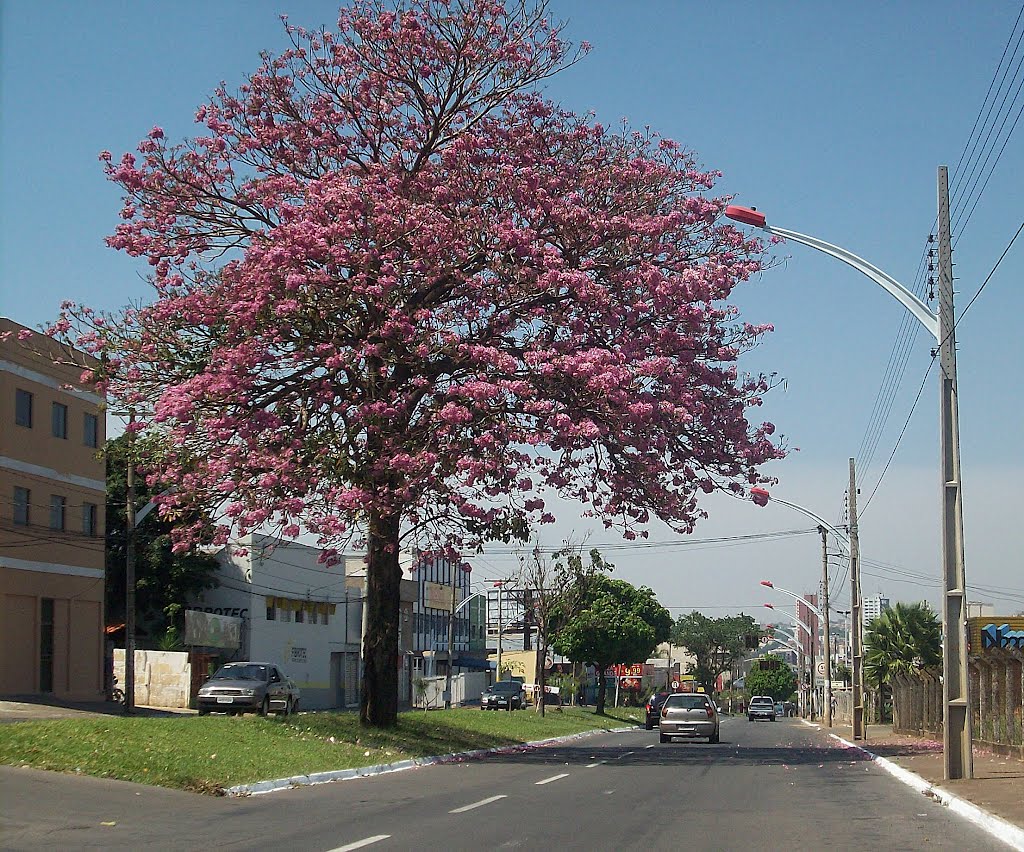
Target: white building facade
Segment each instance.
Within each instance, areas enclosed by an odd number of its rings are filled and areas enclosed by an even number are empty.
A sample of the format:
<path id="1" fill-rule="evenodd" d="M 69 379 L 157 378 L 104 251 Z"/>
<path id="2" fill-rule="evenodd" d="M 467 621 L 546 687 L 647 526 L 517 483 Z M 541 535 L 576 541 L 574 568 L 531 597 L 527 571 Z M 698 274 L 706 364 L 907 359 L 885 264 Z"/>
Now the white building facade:
<path id="1" fill-rule="evenodd" d="M 222 549 L 217 555 L 220 565 L 217 576 L 219 587 L 203 592 L 191 603 L 190 608 L 242 618 L 241 648 L 228 654 L 230 658 L 276 663 L 301 689 L 300 707 L 307 709 L 359 707 L 360 643 L 362 632 L 362 592 L 346 584 L 346 570 L 353 564 L 363 565 L 362 555 L 340 555 L 341 564 L 328 566 L 320 562 L 321 549 L 254 534 Z"/>
<path id="2" fill-rule="evenodd" d="M 872 619 L 879 617 L 883 611 L 890 609 L 890 599 L 880 594 L 863 597 L 863 624 L 866 627 Z"/>

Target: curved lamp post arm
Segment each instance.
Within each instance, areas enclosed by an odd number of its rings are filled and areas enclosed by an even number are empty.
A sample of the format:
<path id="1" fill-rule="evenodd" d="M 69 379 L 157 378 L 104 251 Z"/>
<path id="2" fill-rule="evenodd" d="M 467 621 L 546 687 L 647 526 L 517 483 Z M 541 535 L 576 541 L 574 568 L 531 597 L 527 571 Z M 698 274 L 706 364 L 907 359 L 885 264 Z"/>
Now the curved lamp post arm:
<path id="1" fill-rule="evenodd" d="M 938 316 L 910 291 L 886 273 L 867 261 L 847 250 L 816 238 L 786 229 L 778 228 L 771 228 L 766 225 L 763 230 L 806 245 L 838 259 L 857 270 L 875 282 L 895 298 L 920 322 L 936 341 L 940 343 L 939 323 Z"/>
<path id="2" fill-rule="evenodd" d="M 797 617 L 783 610 L 776 610 L 774 606 L 770 604 L 764 604 L 767 608 L 771 609 L 778 614 L 784 615 L 792 620 L 797 625 L 802 628 L 810 638 L 812 635 L 812 629 Z"/>
<path id="3" fill-rule="evenodd" d="M 814 237 L 787 229 L 769 226 L 764 214 L 754 209 L 730 204 L 724 212 L 727 217 L 761 229 L 768 233 L 806 245 L 841 261 L 857 270 L 880 286 L 901 303 L 928 331 L 936 341 L 941 343 L 938 315 L 906 288 L 886 273 L 871 263 L 843 248 Z"/>
<path id="4" fill-rule="evenodd" d="M 759 583 L 776 591 L 784 593 L 803 605 L 820 618 L 824 618 L 823 613 L 814 605 L 810 603 L 804 598 L 791 591 L 775 585 L 770 581 L 764 580 Z"/>

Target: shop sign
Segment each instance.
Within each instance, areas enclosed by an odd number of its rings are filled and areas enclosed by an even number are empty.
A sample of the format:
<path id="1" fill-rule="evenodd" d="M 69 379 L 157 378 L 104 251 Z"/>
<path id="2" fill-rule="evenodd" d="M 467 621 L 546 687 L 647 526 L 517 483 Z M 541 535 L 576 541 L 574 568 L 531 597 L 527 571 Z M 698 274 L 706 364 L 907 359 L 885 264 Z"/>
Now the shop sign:
<path id="1" fill-rule="evenodd" d="M 1024 650 L 1024 617 L 1002 617 L 985 616 L 968 619 L 968 640 L 971 651 L 977 653 L 992 649 L 1017 650 Z"/>

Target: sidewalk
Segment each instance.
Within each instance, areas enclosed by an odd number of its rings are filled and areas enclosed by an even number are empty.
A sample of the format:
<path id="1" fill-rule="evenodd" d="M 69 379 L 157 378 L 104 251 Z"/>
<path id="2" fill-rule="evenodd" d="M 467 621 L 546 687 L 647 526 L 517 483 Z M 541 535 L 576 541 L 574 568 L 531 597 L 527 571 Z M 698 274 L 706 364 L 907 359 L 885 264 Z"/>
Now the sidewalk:
<path id="1" fill-rule="evenodd" d="M 866 740 L 854 743 L 874 754 L 889 759 L 903 768 L 920 776 L 931 784 L 965 800 L 1024 829 L 1024 761 L 974 748 L 974 779 L 943 781 L 943 746 L 942 741 L 893 733 L 890 725 L 868 725 Z M 853 743 L 852 727 L 847 726 L 834 726 L 831 732 Z M 830 730 L 822 727 L 823 733 Z"/>
<path id="2" fill-rule="evenodd" d="M 124 708 L 119 704 L 109 701 L 67 701 L 50 697 L 9 695 L 0 697 L 0 723 L 23 721 L 124 715 Z M 134 715 L 156 717 L 195 713 L 195 710 L 136 706 Z"/>

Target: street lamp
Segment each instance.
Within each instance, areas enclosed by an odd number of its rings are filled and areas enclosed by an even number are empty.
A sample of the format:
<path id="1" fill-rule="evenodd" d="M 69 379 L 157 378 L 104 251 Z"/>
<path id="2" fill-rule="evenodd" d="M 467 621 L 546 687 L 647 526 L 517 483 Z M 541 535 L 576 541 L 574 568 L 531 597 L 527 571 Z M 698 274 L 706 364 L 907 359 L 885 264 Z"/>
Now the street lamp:
<path id="1" fill-rule="evenodd" d="M 724 211 L 727 217 L 812 248 L 838 259 L 865 275 L 889 293 L 924 326 L 936 343 L 940 361 L 940 412 L 943 593 L 943 701 L 944 779 L 973 778 L 972 723 L 970 710 L 966 628 L 967 610 L 959 439 L 955 328 L 947 166 L 939 166 L 938 171 L 938 311 L 934 312 L 912 293 L 880 269 L 845 249 L 801 233 L 768 226 L 765 215 L 754 208 L 730 206 Z"/>
<path id="2" fill-rule="evenodd" d="M 829 603 L 828 550 L 827 535 L 831 531 L 844 551 L 852 555 L 857 549 L 846 535 L 809 509 L 800 505 L 772 495 L 764 488 L 752 488 L 751 493 L 763 505 L 771 500 L 793 509 L 816 521 L 819 525 L 822 541 L 822 601 L 824 613 L 817 613 L 823 621 L 824 633 L 824 654 L 826 661 L 824 680 L 824 713 L 826 727 L 832 728 L 832 696 L 831 647 Z M 863 693 L 863 678 L 856 679 L 853 726 L 854 739 L 863 739 L 863 714 L 856 711 L 861 705 L 859 700 Z M 854 570 L 851 585 L 851 595 L 859 609 L 860 603 L 860 585 L 856 559 L 850 559 Z M 859 638 L 857 644 L 857 660 L 861 659 Z M 858 666 L 857 671 L 859 675 L 862 669 Z M 772 583 L 761 583 L 773 587 Z"/>
<path id="3" fill-rule="evenodd" d="M 815 695 L 814 679 L 815 675 L 814 632 L 811 627 L 797 617 L 782 610 L 777 610 L 772 603 L 765 603 L 764 606 L 789 618 L 804 631 L 808 638 L 810 650 L 809 656 L 810 684 L 810 696 L 805 688 L 804 677 L 804 653 L 802 645 L 798 647 L 800 667 L 800 693 L 802 700 L 806 702 L 806 708 L 810 717 L 814 719 L 814 702 L 811 696 Z M 761 584 L 774 588 L 769 581 L 761 581 Z M 798 601 L 803 600 L 792 593 L 789 593 Z"/>

